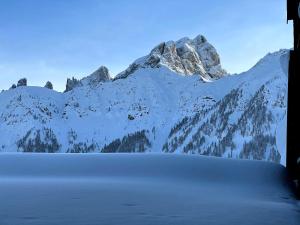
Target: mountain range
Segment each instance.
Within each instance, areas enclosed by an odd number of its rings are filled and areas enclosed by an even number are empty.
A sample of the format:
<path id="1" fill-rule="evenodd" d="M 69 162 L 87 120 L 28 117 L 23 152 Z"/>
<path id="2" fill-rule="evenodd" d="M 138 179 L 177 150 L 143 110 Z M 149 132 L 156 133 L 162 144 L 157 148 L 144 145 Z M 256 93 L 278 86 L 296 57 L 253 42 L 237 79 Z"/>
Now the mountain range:
<path id="1" fill-rule="evenodd" d="M 23 83 L 0 93 L 0 152 L 51 152 L 88 153 L 141 152 L 197 154 L 233 158 L 263 160 L 285 164 L 287 88 L 287 78 L 289 50 L 282 50 L 266 55 L 252 69 L 240 74 L 229 74 L 222 67 L 220 58 L 216 50 L 204 36 L 200 35 L 193 39 L 183 38 L 177 41 L 164 42 L 154 47 L 149 54 L 136 60 L 124 71 L 113 77 L 106 66 L 102 66 L 92 74 L 81 79 L 72 78 L 67 80 L 66 89 L 63 93 L 44 87 L 30 87 Z"/>

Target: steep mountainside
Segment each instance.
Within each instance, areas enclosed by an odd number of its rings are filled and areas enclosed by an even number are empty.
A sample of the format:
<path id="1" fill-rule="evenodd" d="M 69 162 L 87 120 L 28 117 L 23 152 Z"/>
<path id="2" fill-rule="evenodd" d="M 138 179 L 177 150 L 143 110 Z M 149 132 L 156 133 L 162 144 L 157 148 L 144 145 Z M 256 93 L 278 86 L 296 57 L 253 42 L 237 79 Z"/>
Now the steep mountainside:
<path id="1" fill-rule="evenodd" d="M 222 69 L 217 51 L 201 35 L 192 40 L 185 38 L 175 42 L 162 43 L 152 50 L 150 54 L 134 62 L 129 68 L 112 79 L 107 68 L 102 67 L 91 75 L 81 80 L 72 79 L 68 80 L 66 93 L 59 93 L 46 88 L 22 86 L 0 93 L 0 151 L 49 152 L 161 152 L 199 154 L 237 158 L 266 160 L 285 163 L 285 134 L 288 51 L 283 50 L 266 56 L 255 66 L 247 72 L 237 75 L 229 75 Z"/>

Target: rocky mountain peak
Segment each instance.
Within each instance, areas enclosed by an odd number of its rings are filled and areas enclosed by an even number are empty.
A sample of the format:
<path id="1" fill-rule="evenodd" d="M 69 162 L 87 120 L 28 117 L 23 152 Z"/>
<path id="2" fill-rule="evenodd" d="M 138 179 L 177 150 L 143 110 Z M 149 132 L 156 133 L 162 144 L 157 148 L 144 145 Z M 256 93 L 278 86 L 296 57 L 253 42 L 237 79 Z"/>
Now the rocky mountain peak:
<path id="1" fill-rule="evenodd" d="M 78 87 L 85 85 L 90 85 L 88 86 L 94 87 L 98 85 L 100 83 L 106 82 L 112 79 L 109 72 L 108 68 L 104 66 L 102 66 L 90 75 L 80 80 L 78 80 L 75 78 L 69 79 L 68 77 L 67 81 L 66 88 L 65 92 L 71 91 L 73 88 Z"/>
<path id="2" fill-rule="evenodd" d="M 105 82 L 110 80 L 111 78 L 108 68 L 104 66 L 102 66 L 94 72 L 89 76 L 85 79 L 88 79 L 90 84 L 98 84 L 100 82 Z"/>
<path id="3" fill-rule="evenodd" d="M 150 54 L 137 60 L 132 64 L 130 65 L 128 69 L 118 75 L 117 74 L 117 78 L 124 78 L 133 73 L 140 68 L 158 68 L 164 66 L 177 73 L 185 75 L 189 75 L 198 74 L 202 77 L 208 79 L 217 79 L 227 74 L 226 72 L 222 67 L 220 62 L 220 58 L 215 48 L 209 43 L 207 41 L 205 37 L 199 34 L 196 38 L 192 39 L 186 37 L 179 40 L 175 42 L 173 41 L 163 42 L 161 43 L 151 50 Z"/>
<path id="4" fill-rule="evenodd" d="M 27 86 L 27 79 L 25 78 L 20 79 L 17 83 L 17 87 L 23 86 Z"/>

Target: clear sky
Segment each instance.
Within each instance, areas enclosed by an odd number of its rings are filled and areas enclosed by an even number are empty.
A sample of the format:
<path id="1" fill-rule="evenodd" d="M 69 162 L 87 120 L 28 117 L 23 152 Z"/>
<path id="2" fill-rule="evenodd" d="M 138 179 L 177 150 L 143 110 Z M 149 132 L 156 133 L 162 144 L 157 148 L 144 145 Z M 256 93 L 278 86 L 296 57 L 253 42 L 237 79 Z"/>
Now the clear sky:
<path id="1" fill-rule="evenodd" d="M 20 78 L 27 77 L 29 85 L 44 85 L 47 80 L 52 81 L 55 89 L 60 91 L 64 89 L 67 77 L 73 76 L 80 78 L 89 74 L 95 70 L 101 65 L 107 66 L 114 75 L 123 70 L 137 58 L 147 54 L 156 45 L 163 41 L 176 40 L 186 36 L 192 38 L 199 34 L 203 34 L 216 48 L 220 55 L 223 66 L 229 73 L 237 73 L 247 70 L 266 54 L 284 48 L 292 48 L 292 24 L 286 25 L 286 0 L 142 0 L 0 0 L 0 89 L 7 89 Z"/>

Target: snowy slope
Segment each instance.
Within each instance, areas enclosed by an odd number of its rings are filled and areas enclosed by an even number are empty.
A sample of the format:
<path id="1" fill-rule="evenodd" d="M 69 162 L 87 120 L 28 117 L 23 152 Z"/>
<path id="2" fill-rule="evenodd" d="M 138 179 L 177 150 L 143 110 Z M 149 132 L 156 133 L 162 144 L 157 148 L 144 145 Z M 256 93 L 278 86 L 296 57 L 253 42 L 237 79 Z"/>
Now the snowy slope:
<path id="1" fill-rule="evenodd" d="M 199 154 L 228 157 L 266 160 L 285 163 L 285 127 L 288 51 L 283 50 L 266 56 L 252 69 L 240 75 L 228 75 L 221 67 L 220 60 L 215 50 L 201 35 L 194 39 L 185 38 L 176 42 L 168 42 L 153 49 L 149 55 L 138 60 L 114 79 L 111 79 L 107 69 L 103 67 L 90 76 L 78 81 L 69 81 L 70 87 L 65 93 L 59 93 L 45 88 L 33 87 L 20 87 L 2 92 L 0 96 L 0 151 L 7 152 L 21 151 L 30 152 L 166 152 Z"/>
<path id="2" fill-rule="evenodd" d="M 217 91 L 224 86 L 229 84 L 232 90 L 228 93 L 210 109 L 199 113 L 191 117 L 186 117 L 175 126 L 170 133 L 163 151 L 172 152 L 176 151 L 188 153 L 197 153 L 207 155 L 221 156 L 233 158 L 262 159 L 285 163 L 285 157 L 286 109 L 287 73 L 286 66 L 288 62 L 288 56 L 287 51 L 282 51 L 268 55 L 257 64 L 254 68 L 243 74 L 231 77 L 227 77 L 215 82 L 214 85 L 218 85 Z"/>
<path id="3" fill-rule="evenodd" d="M 0 154 L 0 171 L 0 225 L 55 225 L 68 224 L 77 225 L 88 224 L 92 225 L 96 224 L 135 225 L 150 224 L 163 225 L 167 224 L 178 225 L 186 224 L 221 225 L 233 224 L 296 225 L 300 224 L 300 217 L 299 204 L 294 198 L 291 190 L 288 185 L 285 168 L 279 164 L 255 161 L 245 161 L 213 158 L 195 156 L 148 154 L 109 154 L 103 155 L 85 154 Z"/>

